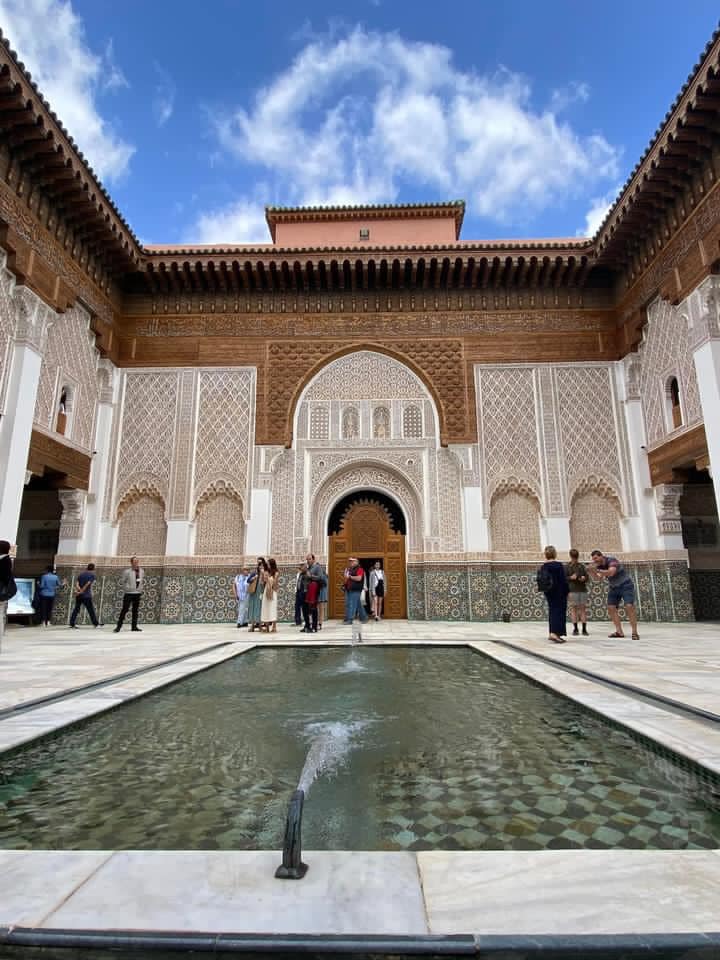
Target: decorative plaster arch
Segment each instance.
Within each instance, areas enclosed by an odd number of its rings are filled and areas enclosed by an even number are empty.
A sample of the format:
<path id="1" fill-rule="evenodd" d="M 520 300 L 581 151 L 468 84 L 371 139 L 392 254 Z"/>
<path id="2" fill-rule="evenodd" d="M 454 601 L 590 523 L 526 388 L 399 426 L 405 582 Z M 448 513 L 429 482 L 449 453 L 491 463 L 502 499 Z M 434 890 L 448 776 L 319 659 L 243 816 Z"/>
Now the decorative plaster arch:
<path id="1" fill-rule="evenodd" d="M 246 506 L 245 499 L 242 494 L 237 488 L 232 479 L 228 477 L 216 477 L 215 479 L 207 483 L 200 489 L 198 494 L 194 498 L 191 514 L 196 520 L 201 504 L 214 498 L 223 495 L 239 502 L 241 506 L 243 522 L 247 524 Z"/>
<path id="2" fill-rule="evenodd" d="M 122 493 L 118 496 L 117 505 L 115 512 L 115 523 L 119 521 L 123 513 L 129 505 L 144 496 L 150 496 L 156 498 L 163 504 L 163 508 L 166 509 L 166 503 L 164 495 L 161 492 L 161 484 L 157 478 L 148 476 L 144 476 L 132 480 L 127 484 Z"/>
<path id="3" fill-rule="evenodd" d="M 570 491 L 569 501 L 572 509 L 572 505 L 576 498 L 588 492 L 594 492 L 599 496 L 612 502 L 616 506 L 621 517 L 624 515 L 624 507 L 622 499 L 618 493 L 611 479 L 600 475 L 593 474 L 576 482 Z"/>
<path id="4" fill-rule="evenodd" d="M 535 500 L 538 504 L 541 515 L 543 514 L 543 501 L 541 495 L 534 485 L 525 479 L 521 479 L 515 476 L 510 476 L 498 480 L 491 488 L 488 492 L 488 503 L 491 507 L 494 499 L 507 493 L 512 492 L 516 492 Z"/>
<path id="5" fill-rule="evenodd" d="M 292 447 L 296 438 L 298 412 L 309 388 L 315 379 L 328 367 L 341 358 L 355 353 L 368 352 L 383 355 L 405 367 L 418 379 L 432 405 L 436 424 L 439 430 L 440 442 L 442 446 L 447 446 L 447 429 L 444 408 L 435 388 L 428 376 L 412 359 L 400 352 L 374 342 L 361 341 L 329 354 L 316 363 L 304 376 L 291 398 L 289 406 L 285 431 L 286 436 L 285 447 Z"/>
<path id="6" fill-rule="evenodd" d="M 357 492 L 375 490 L 384 494 L 396 502 L 405 517 L 407 534 L 408 550 L 415 551 L 421 550 L 424 536 L 422 504 L 415 489 L 401 474 L 382 462 L 362 460 L 343 466 L 329 475 L 317 489 L 311 507 L 312 526 L 311 535 L 312 548 L 317 555 L 325 554 L 329 517 L 335 505 L 347 495 Z"/>

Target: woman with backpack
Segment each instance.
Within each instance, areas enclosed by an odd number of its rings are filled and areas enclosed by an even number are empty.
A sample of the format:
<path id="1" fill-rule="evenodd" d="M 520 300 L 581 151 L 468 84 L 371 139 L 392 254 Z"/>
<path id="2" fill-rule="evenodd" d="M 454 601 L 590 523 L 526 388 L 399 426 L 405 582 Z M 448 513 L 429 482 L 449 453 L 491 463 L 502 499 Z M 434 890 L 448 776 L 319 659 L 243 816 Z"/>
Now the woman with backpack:
<path id="1" fill-rule="evenodd" d="M 557 561 L 557 553 L 555 547 L 547 546 L 544 551 L 545 561 L 537 571 L 537 579 L 538 589 L 544 593 L 548 604 L 549 632 L 549 641 L 556 643 L 564 643 L 567 630 L 567 601 L 569 589 L 563 564 Z"/>

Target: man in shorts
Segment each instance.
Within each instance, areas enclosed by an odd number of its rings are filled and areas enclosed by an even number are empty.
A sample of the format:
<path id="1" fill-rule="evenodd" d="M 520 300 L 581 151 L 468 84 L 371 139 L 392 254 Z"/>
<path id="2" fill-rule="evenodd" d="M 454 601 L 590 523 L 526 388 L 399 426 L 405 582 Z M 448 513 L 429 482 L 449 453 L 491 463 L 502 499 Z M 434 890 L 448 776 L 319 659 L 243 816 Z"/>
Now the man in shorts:
<path id="1" fill-rule="evenodd" d="M 635 587 L 631 578 L 617 558 L 605 555 L 599 550 L 593 550 L 591 554 L 591 561 L 588 567 L 588 571 L 595 580 L 605 579 L 608 584 L 608 614 L 615 628 L 614 632 L 608 635 L 612 638 L 624 638 L 624 634 L 618 611 L 620 602 L 624 603 L 626 614 L 631 627 L 631 636 L 633 640 L 639 640 L 637 621 L 635 609 Z"/>

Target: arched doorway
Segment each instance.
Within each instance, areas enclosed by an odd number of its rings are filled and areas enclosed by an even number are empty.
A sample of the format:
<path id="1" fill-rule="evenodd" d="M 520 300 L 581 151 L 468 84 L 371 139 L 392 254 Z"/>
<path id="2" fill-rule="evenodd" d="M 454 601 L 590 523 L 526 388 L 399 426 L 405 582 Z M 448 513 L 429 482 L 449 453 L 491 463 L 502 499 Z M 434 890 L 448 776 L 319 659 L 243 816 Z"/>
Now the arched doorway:
<path id="1" fill-rule="evenodd" d="M 387 619 L 405 619 L 407 614 L 406 561 L 405 545 L 406 531 L 405 517 L 396 502 L 382 493 L 374 491 L 362 491 L 351 494 L 340 501 L 331 512 L 328 523 L 328 564 L 329 584 L 328 597 L 330 618 L 342 618 L 344 611 L 343 575 L 349 556 L 357 556 L 367 574 L 378 559 L 385 572 L 387 586 L 384 615 Z"/>

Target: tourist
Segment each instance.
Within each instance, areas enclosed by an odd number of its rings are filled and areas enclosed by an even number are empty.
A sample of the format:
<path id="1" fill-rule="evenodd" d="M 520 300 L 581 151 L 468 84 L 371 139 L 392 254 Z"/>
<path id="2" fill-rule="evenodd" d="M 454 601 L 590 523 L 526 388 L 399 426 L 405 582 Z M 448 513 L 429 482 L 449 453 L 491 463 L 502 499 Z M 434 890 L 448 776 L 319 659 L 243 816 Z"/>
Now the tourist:
<path id="1" fill-rule="evenodd" d="M 75 605 L 70 618 L 70 628 L 76 629 L 76 620 L 82 606 L 85 608 L 92 624 L 96 628 L 100 625 L 94 607 L 92 595 L 92 586 L 96 579 L 94 563 L 89 563 L 85 571 L 79 574 L 76 582 L 75 593 Z"/>
<path id="2" fill-rule="evenodd" d="M 279 574 L 275 558 L 270 558 L 262 575 L 264 587 L 261 606 L 261 629 L 273 633 L 277 632 L 277 621 Z"/>
<path id="3" fill-rule="evenodd" d="M 326 567 L 322 564 L 319 564 L 321 575 L 318 603 L 318 630 L 321 630 L 323 625 L 327 618 L 328 586 L 328 580 Z"/>
<path id="4" fill-rule="evenodd" d="M 294 618 L 296 626 L 301 626 L 303 622 L 303 605 L 305 598 L 305 594 L 306 584 L 305 577 L 307 570 L 307 563 L 302 563 L 298 565 L 298 571 L 296 575 L 295 588 L 295 597 Z"/>
<path id="5" fill-rule="evenodd" d="M 43 626 L 50 626 L 51 619 L 57 593 L 60 586 L 60 580 L 55 571 L 53 565 L 48 565 L 45 571 L 40 578 L 39 587 L 40 616 Z"/>
<path id="6" fill-rule="evenodd" d="M 264 557 L 257 557 L 257 564 L 255 569 L 248 578 L 248 612 L 247 616 L 249 625 L 249 632 L 260 630 L 262 620 L 261 616 L 263 591 L 265 586 L 263 577 L 268 568 L 267 564 Z"/>
<path id="7" fill-rule="evenodd" d="M 587 624 L 587 607 L 588 595 L 587 588 L 588 574 L 585 565 L 579 561 L 579 551 L 573 548 L 569 551 L 570 561 L 564 568 L 569 589 L 568 602 L 573 629 L 573 635 L 578 636 L 578 624 L 582 624 L 582 634 L 588 637 Z"/>
<path id="8" fill-rule="evenodd" d="M 316 559 L 314 554 L 309 553 L 306 558 L 307 568 L 305 579 L 305 597 L 303 605 L 304 626 L 301 632 L 308 633 L 318 633 L 318 605 L 322 587 L 327 581 L 322 566 Z"/>
<path id="9" fill-rule="evenodd" d="M 557 559 L 557 553 L 554 546 L 547 546 L 544 551 L 545 561 L 538 570 L 537 575 L 538 588 L 544 592 L 548 604 L 549 640 L 555 643 L 564 643 L 566 634 L 568 586 L 563 565 Z"/>
<path id="10" fill-rule="evenodd" d="M 381 565 L 380 561 L 376 561 L 370 575 L 370 591 L 372 606 L 372 614 L 377 623 L 382 617 L 385 593 L 385 575 Z"/>
<path id="11" fill-rule="evenodd" d="M 13 575 L 13 559 L 15 555 L 15 547 L 5 540 L 0 540 L 0 646 L 4 635 L 8 601 L 14 597 L 17 591 Z"/>
<path id="12" fill-rule="evenodd" d="M 345 608 L 344 624 L 352 624 L 357 615 L 362 623 L 367 622 L 368 617 L 362 602 L 362 594 L 365 587 L 365 573 L 357 557 L 349 557 L 348 566 L 344 572 Z"/>
<path id="13" fill-rule="evenodd" d="M 138 615 L 140 602 L 144 587 L 144 571 L 139 564 L 139 559 L 134 555 L 130 560 L 130 567 L 124 570 L 120 579 L 120 584 L 123 591 L 122 605 L 117 624 L 113 632 L 120 632 L 127 612 L 131 608 L 131 629 L 135 632 L 142 632 L 138 624 Z"/>
<path id="14" fill-rule="evenodd" d="M 249 602 L 248 585 L 248 571 L 247 567 L 242 567 L 238 575 L 234 578 L 233 585 L 233 594 L 237 602 L 237 628 L 248 627 L 248 606 Z"/>
<path id="15" fill-rule="evenodd" d="M 616 557 L 605 555 L 598 549 L 592 551 L 590 564 L 588 570 L 592 578 L 598 580 L 605 579 L 608 584 L 608 614 L 615 628 L 614 632 L 609 634 L 609 638 L 624 638 L 624 634 L 618 611 L 621 600 L 624 605 L 626 614 L 631 626 L 631 640 L 639 640 L 638 628 L 635 607 L 635 587 L 632 579 Z"/>

